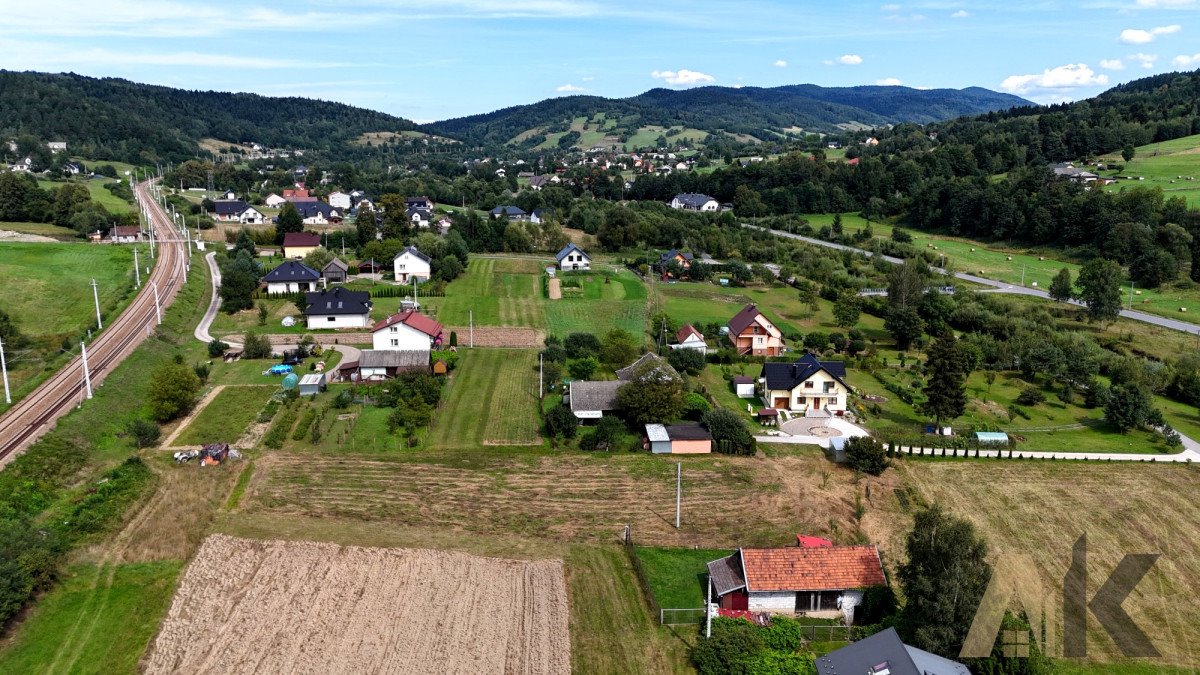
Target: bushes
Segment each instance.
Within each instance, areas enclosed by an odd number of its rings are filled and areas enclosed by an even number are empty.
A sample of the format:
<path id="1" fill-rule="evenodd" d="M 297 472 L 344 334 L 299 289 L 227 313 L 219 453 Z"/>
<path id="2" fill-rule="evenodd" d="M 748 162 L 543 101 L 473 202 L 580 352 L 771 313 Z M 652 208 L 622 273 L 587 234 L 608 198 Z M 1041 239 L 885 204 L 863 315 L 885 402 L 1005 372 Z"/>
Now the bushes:
<path id="1" fill-rule="evenodd" d="M 1016 398 L 1015 402 L 1021 405 L 1028 406 L 1033 406 L 1045 401 L 1046 397 L 1040 387 L 1031 385 L 1025 387 Z"/>
<path id="2" fill-rule="evenodd" d="M 767 648 L 791 652 L 799 650 L 803 645 L 802 629 L 799 623 L 793 619 L 786 617 L 773 617 L 770 624 L 762 632 L 764 643 Z"/>
<path id="3" fill-rule="evenodd" d="M 712 434 L 717 450 L 724 452 L 727 447 L 731 454 L 750 454 L 754 447 L 754 440 L 741 416 L 730 410 L 723 408 L 715 408 L 704 414 L 701 419 L 702 424 Z"/>
<path id="4" fill-rule="evenodd" d="M 712 619 L 712 635 L 707 639 L 702 639 L 692 649 L 691 660 L 700 675 L 726 675 L 730 673 L 747 672 L 747 664 L 760 655 L 765 648 L 763 637 L 758 627 L 744 620 L 720 617 Z"/>
<path id="5" fill-rule="evenodd" d="M 881 474 L 890 466 L 884 446 L 877 440 L 868 436 L 860 436 L 847 439 L 845 449 L 847 464 L 854 470 L 877 476 Z"/>
<path id="6" fill-rule="evenodd" d="M 245 334 L 244 343 L 244 349 L 243 356 L 248 359 L 262 359 L 269 358 L 272 353 L 272 347 L 267 337 L 253 332 Z"/>
<path id="7" fill-rule="evenodd" d="M 157 445 L 161 434 L 159 426 L 152 421 L 141 418 L 135 418 L 126 425 L 125 433 L 130 437 L 136 447 L 140 449 Z"/>
<path id="8" fill-rule="evenodd" d="M 668 363 L 679 372 L 686 372 L 693 375 L 699 374 L 703 369 L 705 365 L 705 356 L 700 351 L 692 349 L 674 349 L 668 356 Z"/>
<path id="9" fill-rule="evenodd" d="M 316 410 L 310 408 L 306 412 L 293 432 L 291 436 L 292 440 L 299 441 L 303 440 L 307 434 L 316 417 Z"/>
<path id="10" fill-rule="evenodd" d="M 576 359 L 595 356 L 600 352 L 601 346 L 600 340 L 594 335 L 587 333 L 573 333 L 568 336 L 564 342 L 564 347 L 569 358 Z"/>
<path id="11" fill-rule="evenodd" d="M 299 414 L 298 408 L 294 406 L 290 406 L 284 409 L 283 414 L 277 416 L 267 434 L 264 436 L 263 443 L 266 447 L 274 449 L 282 448 L 288 433 L 295 422 Z"/>
<path id="12" fill-rule="evenodd" d="M 574 438 L 578 430 L 578 421 L 568 407 L 560 404 L 545 414 L 545 428 L 547 435 L 553 438 Z"/>
<path id="13" fill-rule="evenodd" d="M 213 339 L 207 346 L 208 354 L 210 358 L 221 358 L 229 348 L 228 344 L 218 339 Z"/>
<path id="14" fill-rule="evenodd" d="M 590 451 L 597 450 L 606 451 L 612 449 L 612 445 L 620 436 L 624 430 L 624 424 L 615 417 L 607 416 L 602 418 L 598 424 L 579 441 L 580 450 Z"/>

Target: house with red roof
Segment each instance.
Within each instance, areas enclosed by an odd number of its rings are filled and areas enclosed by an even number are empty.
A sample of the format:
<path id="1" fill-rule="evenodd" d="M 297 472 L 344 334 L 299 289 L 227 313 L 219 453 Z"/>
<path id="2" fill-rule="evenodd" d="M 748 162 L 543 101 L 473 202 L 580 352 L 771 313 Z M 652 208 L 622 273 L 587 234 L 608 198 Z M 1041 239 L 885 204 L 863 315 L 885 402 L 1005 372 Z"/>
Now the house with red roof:
<path id="1" fill-rule="evenodd" d="M 690 349 L 698 351 L 704 355 L 707 351 L 707 345 L 702 334 L 690 324 L 687 324 L 678 330 L 675 336 L 676 343 L 669 345 L 671 349 Z"/>
<path id="2" fill-rule="evenodd" d="M 443 341 L 443 326 L 435 320 L 414 310 L 394 314 L 376 323 L 372 328 L 373 349 L 378 350 L 400 350 L 404 351 L 417 350 L 427 352 L 436 347 L 440 347 Z"/>
<path id="3" fill-rule="evenodd" d="M 742 548 L 730 556 L 707 563 L 713 599 L 721 609 L 804 615 L 827 618 L 844 618 L 848 623 L 853 621 L 855 607 L 861 604 L 865 588 L 887 585 L 880 557 L 875 545 L 836 546 L 815 536 L 811 542 L 804 537 L 796 547 L 762 548 Z"/>
<path id="4" fill-rule="evenodd" d="M 758 310 L 755 304 L 748 304 L 727 323 L 728 339 L 739 355 L 776 356 L 783 352 L 783 343 L 782 332 Z"/>

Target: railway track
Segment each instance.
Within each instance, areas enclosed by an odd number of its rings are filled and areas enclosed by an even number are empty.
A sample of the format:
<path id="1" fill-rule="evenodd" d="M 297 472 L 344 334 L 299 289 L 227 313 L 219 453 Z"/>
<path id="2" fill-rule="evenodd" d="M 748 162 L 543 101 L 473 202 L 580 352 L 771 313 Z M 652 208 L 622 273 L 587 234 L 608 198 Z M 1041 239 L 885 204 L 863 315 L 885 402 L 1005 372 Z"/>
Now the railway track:
<path id="1" fill-rule="evenodd" d="M 151 195 L 151 182 L 142 182 L 135 187 L 136 200 L 148 212 L 150 224 L 154 231 L 157 258 L 155 266 L 130 305 L 86 346 L 92 388 L 98 387 L 109 373 L 127 357 L 157 327 L 159 310 L 164 313 L 176 296 L 185 279 L 185 264 L 188 253 L 182 234 L 174 225 L 167 214 Z M 86 399 L 81 355 L 76 357 L 0 417 L 0 467 L 6 465 L 44 434 L 53 428 L 57 420 Z M 159 297 L 156 312 L 155 286 Z"/>

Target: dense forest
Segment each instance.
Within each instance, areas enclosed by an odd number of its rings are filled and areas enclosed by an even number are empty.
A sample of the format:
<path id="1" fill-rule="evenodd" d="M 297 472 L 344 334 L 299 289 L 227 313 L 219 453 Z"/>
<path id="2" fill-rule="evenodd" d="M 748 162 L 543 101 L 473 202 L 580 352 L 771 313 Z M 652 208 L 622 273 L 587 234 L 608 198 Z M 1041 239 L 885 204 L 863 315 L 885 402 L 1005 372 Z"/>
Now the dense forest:
<path id="1" fill-rule="evenodd" d="M 795 85 L 772 88 L 747 87 L 739 88 L 709 86 L 685 90 L 654 89 L 628 99 L 611 99 L 595 96 L 570 96 L 429 124 L 427 130 L 484 145 L 502 145 L 531 128 L 565 132 L 571 120 L 578 117 L 592 118 L 601 113 L 612 122 L 612 134 L 624 138 L 646 125 L 691 127 L 712 133 L 720 131 L 768 140 L 778 137 L 779 132 L 799 127 L 807 131 L 839 132 L 839 124 L 854 122 L 872 127 L 904 122 L 925 123 L 1029 104 L 1022 98 L 978 88 L 922 90 L 896 86 L 866 86 L 843 88 L 827 88 L 814 85 Z"/>
<path id="2" fill-rule="evenodd" d="M 137 83 L 115 78 L 99 79 L 70 74 L 0 71 L 0 133 L 6 137 L 33 136 L 46 141 L 66 141 L 72 154 L 98 159 L 144 164 L 193 158 L 200 153 L 196 142 L 207 137 L 232 142 L 256 142 L 271 147 L 329 151 L 345 147 L 365 132 L 398 132 L 416 129 L 412 122 L 386 114 L 337 103 L 301 98 L 268 98 L 257 95 L 185 90 Z"/>

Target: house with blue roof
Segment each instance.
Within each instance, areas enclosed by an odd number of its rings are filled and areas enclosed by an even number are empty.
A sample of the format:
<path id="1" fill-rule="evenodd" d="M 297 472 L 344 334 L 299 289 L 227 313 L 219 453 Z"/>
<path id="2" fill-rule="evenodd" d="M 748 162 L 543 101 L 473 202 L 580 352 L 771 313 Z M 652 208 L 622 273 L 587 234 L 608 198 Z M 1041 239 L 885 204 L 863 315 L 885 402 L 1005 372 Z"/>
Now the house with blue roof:
<path id="1" fill-rule="evenodd" d="M 512 222 L 523 222 L 529 220 L 529 214 L 521 208 L 511 205 L 504 205 L 493 208 L 488 214 L 494 219 L 504 218 Z"/>
<path id="2" fill-rule="evenodd" d="M 846 372 L 844 363 L 840 361 L 822 361 L 812 354 L 805 354 L 793 363 L 781 362 L 764 363 L 760 381 L 763 401 L 770 407 L 803 414 L 807 416 L 844 415 L 847 408 L 847 400 L 852 388 L 845 382 Z"/>
<path id="3" fill-rule="evenodd" d="M 560 271 L 577 271 L 590 270 L 590 256 L 574 243 L 570 243 L 560 250 L 556 256 L 557 264 Z"/>

